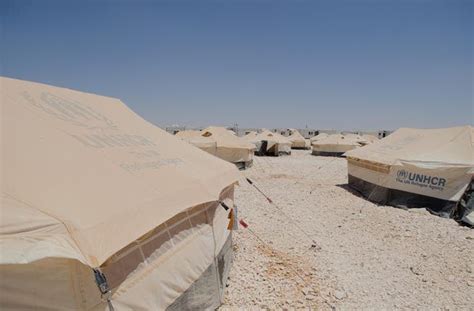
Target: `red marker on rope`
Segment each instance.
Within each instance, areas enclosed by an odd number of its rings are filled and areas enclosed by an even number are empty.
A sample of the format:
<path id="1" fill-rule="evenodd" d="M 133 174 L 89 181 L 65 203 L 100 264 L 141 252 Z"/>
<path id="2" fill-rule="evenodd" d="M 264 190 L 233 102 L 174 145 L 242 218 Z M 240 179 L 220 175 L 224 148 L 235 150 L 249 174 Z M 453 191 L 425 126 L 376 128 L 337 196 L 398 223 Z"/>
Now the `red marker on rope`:
<path id="1" fill-rule="evenodd" d="M 244 220 L 240 219 L 239 222 L 241 226 L 242 224 L 242 227 L 247 228 L 248 228 L 248 225 Z"/>
<path id="2" fill-rule="evenodd" d="M 247 182 L 251 185 L 265 197 L 270 204 L 273 204 L 273 201 L 255 185 L 253 183 L 249 178 L 246 178 Z"/>

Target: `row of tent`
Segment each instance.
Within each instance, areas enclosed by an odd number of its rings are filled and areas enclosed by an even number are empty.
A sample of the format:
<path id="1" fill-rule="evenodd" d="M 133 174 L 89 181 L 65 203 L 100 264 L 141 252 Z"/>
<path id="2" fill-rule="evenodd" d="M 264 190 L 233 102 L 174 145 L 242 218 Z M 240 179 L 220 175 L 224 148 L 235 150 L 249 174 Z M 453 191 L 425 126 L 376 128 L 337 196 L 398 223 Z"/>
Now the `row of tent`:
<path id="1" fill-rule="evenodd" d="M 292 149 L 308 149 L 312 148 L 313 155 L 332 156 L 341 156 L 346 152 L 353 149 L 370 144 L 378 140 L 377 137 L 369 135 L 345 134 L 320 134 L 314 137 L 310 140 L 305 139 L 297 130 L 291 129 L 288 137 L 283 136 L 278 133 L 263 129 L 259 132 L 252 131 L 239 138 L 234 132 L 223 127 L 216 127 L 212 126 L 202 130 L 187 130 L 179 131 L 176 136 L 205 151 L 229 162 L 236 164 L 239 168 L 244 169 L 252 165 L 254 154 L 261 156 L 273 156 L 290 155 Z"/>
<path id="2" fill-rule="evenodd" d="M 289 137 L 285 137 L 276 132 L 272 132 L 266 129 L 262 129 L 259 133 L 252 131 L 246 134 L 243 138 L 248 141 L 255 145 L 257 155 L 263 155 L 278 156 L 291 154 L 291 149 L 299 149 L 306 148 L 307 144 L 305 139 L 299 132 L 295 130 L 291 130 L 291 134 Z"/>
<path id="3" fill-rule="evenodd" d="M 324 156 L 346 156 L 348 163 L 348 182 L 350 186 L 361 193 L 370 200 L 381 204 L 407 208 L 423 207 L 439 216 L 453 218 L 469 225 L 474 225 L 474 197 L 472 177 L 474 170 L 474 134 L 471 126 L 443 129 L 400 129 L 382 140 L 372 135 L 344 134 L 328 134 L 322 133 L 312 138 L 309 142 L 296 130 L 290 130 L 291 135 L 287 137 L 264 129 L 260 132 L 250 132 L 241 138 L 236 136 L 234 132 L 221 128 L 208 128 L 202 131 L 186 131 L 178 134 L 181 138 L 189 137 L 188 141 L 209 152 L 231 162 L 236 162 L 235 159 L 251 159 L 254 150 L 256 155 L 278 155 L 291 154 L 291 148 L 307 149 L 311 144 L 313 155 Z M 219 152 L 216 146 L 223 145 L 227 138 L 227 148 L 234 148 L 234 152 Z M 233 161 L 229 154 L 239 154 Z M 210 151 L 207 147 L 211 142 L 215 143 Z M 214 137 L 214 140 L 204 141 L 202 139 Z M 240 148 L 247 151 L 236 152 Z"/>
<path id="4" fill-rule="evenodd" d="M 5 309 L 166 310 L 204 310 L 217 308 L 221 302 L 232 259 L 232 233 L 229 229 L 229 212 L 233 210 L 234 188 L 240 177 L 236 166 L 210 154 L 232 156 L 235 161 L 248 162 L 255 150 L 277 154 L 291 152 L 292 143 L 280 135 L 267 131 L 250 135 L 246 142 L 225 129 L 209 128 L 196 134 L 196 142 L 212 151 L 204 152 L 145 121 L 117 99 L 36 83 L 0 77 L 2 137 L 1 143 L 2 161 L 0 244 L 0 306 Z M 401 129 L 384 139 L 370 143 L 360 139 L 348 150 L 339 146 L 354 138 L 342 138 L 336 142 L 320 137 L 313 140 L 313 147 L 333 146 L 322 151 L 347 156 L 349 184 L 373 201 L 404 207 L 428 207 L 432 212 L 473 225 L 474 195 L 474 131 L 472 126 L 430 130 Z M 211 143 L 205 138 L 230 137 L 248 151 L 237 152 L 224 143 Z"/>
<path id="5" fill-rule="evenodd" d="M 239 168 L 244 169 L 252 165 L 254 154 L 274 156 L 287 155 L 291 154 L 291 149 L 307 149 L 310 143 L 295 129 L 289 137 L 285 137 L 279 134 L 263 129 L 260 133 L 254 132 L 250 132 L 246 135 L 242 137 L 238 137 L 234 132 L 223 127 L 218 127 L 212 126 L 201 130 L 188 130 L 180 131 L 174 135 L 185 141 L 219 158 L 235 164 Z"/>

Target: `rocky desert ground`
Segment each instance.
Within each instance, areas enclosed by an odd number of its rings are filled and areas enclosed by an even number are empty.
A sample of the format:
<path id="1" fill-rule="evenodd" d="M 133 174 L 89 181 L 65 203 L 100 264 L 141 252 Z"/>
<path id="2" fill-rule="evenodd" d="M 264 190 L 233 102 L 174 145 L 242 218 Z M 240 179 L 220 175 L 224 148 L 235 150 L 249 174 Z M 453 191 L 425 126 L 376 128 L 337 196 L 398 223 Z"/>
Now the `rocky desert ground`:
<path id="1" fill-rule="evenodd" d="M 347 187 L 346 159 L 312 156 L 309 151 L 297 150 L 291 156 L 277 157 L 256 157 L 253 167 L 243 172 L 243 176 L 250 178 L 275 204 L 270 203 L 243 178 L 236 192 L 236 203 L 239 208 L 239 216 L 249 224 L 248 229 L 241 228 L 234 233 L 234 260 L 222 310 L 301 309 L 324 310 L 391 310 L 395 309 L 440 310 L 474 310 L 474 230 L 459 225 L 453 220 L 440 218 L 420 209 L 408 211 L 387 206 L 379 206 L 369 202 Z"/>

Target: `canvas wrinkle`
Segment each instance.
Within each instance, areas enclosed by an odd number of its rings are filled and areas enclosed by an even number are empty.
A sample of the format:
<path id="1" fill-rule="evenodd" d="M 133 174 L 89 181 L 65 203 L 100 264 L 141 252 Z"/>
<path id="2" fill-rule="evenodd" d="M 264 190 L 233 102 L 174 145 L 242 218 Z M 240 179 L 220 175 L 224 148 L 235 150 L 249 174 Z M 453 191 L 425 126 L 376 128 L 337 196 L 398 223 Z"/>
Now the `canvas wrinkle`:
<path id="1" fill-rule="evenodd" d="M 79 253 L 79 255 L 77 259 L 82 262 L 90 264 L 90 262 L 86 259 L 89 257 L 84 254 L 79 246 L 79 245 L 68 225 L 63 221 L 59 218 L 54 215 L 43 210 L 42 209 L 34 208 L 32 204 L 26 202 L 14 196 L 7 193 L 4 193 L 8 196 L 27 206 L 44 214 L 45 215 L 54 219 L 64 226 L 64 227 L 68 232 L 71 239 L 76 249 Z"/>

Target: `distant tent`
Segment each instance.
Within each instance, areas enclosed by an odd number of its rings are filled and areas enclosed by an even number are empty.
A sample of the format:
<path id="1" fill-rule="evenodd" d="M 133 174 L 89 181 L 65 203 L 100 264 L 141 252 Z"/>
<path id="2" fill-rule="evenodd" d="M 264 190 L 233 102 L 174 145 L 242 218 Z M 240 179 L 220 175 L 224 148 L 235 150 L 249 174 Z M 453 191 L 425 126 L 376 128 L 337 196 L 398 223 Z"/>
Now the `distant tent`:
<path id="1" fill-rule="evenodd" d="M 324 138 L 328 137 L 330 135 L 326 133 L 321 133 L 311 138 L 310 141 L 311 145 L 315 142 Z"/>
<path id="2" fill-rule="evenodd" d="M 255 146 L 256 150 L 259 150 L 260 148 L 261 142 L 258 138 L 258 133 L 254 131 L 251 131 L 244 136 L 242 138 Z"/>
<path id="3" fill-rule="evenodd" d="M 300 134 L 298 130 L 294 129 L 290 129 L 290 136 L 286 137 L 290 140 L 292 144 L 291 148 L 296 149 L 307 149 L 310 147 L 309 142 L 307 142 L 305 138 Z"/>
<path id="4" fill-rule="evenodd" d="M 474 217 L 474 190 L 472 186 L 472 180 L 474 172 L 474 128 L 469 126 L 437 129 L 416 129 L 402 128 L 383 139 L 365 147 L 350 151 L 346 153 L 348 163 L 349 185 L 358 190 L 371 200 L 385 204 L 403 207 L 426 207 L 433 213 L 446 217 L 453 217 L 473 225 Z M 471 192 L 467 194 L 470 199 L 460 200 L 469 186 Z"/>
<path id="5" fill-rule="evenodd" d="M 257 155 L 269 155 L 274 156 L 287 155 L 291 154 L 291 146 L 292 144 L 290 140 L 283 136 L 277 133 L 271 132 L 269 130 L 263 129 L 262 132 L 257 135 L 256 139 L 261 142 L 260 147 L 257 151 Z"/>
<path id="6" fill-rule="evenodd" d="M 180 131 L 175 134 L 176 136 L 186 140 L 187 139 L 200 136 L 202 132 L 199 130 L 183 130 L 181 131 Z"/>
<path id="7" fill-rule="evenodd" d="M 345 152 L 365 145 L 369 143 L 364 139 L 358 135 L 352 134 L 342 135 L 344 134 L 333 134 L 312 142 L 312 155 L 331 156 L 342 156 Z"/>
<path id="8" fill-rule="evenodd" d="M 236 164 L 240 168 L 245 168 L 252 165 L 255 146 L 244 139 L 235 135 L 236 134 L 222 127 L 208 127 L 202 131 L 200 136 L 211 139 L 216 143 L 216 147 L 214 155 L 229 162 Z"/>
<path id="9" fill-rule="evenodd" d="M 185 141 L 193 145 L 198 148 L 211 154 L 214 155 L 216 154 L 217 146 L 217 142 L 213 139 L 206 137 L 201 136 L 202 132 L 201 131 L 193 130 L 184 130 L 186 131 L 181 131 L 176 134 L 175 135 Z"/>
<path id="10" fill-rule="evenodd" d="M 370 144 L 378 141 L 379 139 L 378 137 L 373 135 L 368 134 L 364 134 L 360 136 L 363 137 L 361 138 L 368 142 L 368 144 Z"/>
<path id="11" fill-rule="evenodd" d="M 5 309 L 107 310 L 108 302 L 101 299 L 102 292 L 116 310 L 150 310 L 215 309 L 221 302 L 232 255 L 231 235 L 227 228 L 228 212 L 218 203 L 223 200 L 232 208 L 234 185 L 240 177 L 235 166 L 196 149 L 142 119 L 117 99 L 36 83 L 0 77 L 2 137 L 2 187 L 0 237 L 0 305 Z"/>

